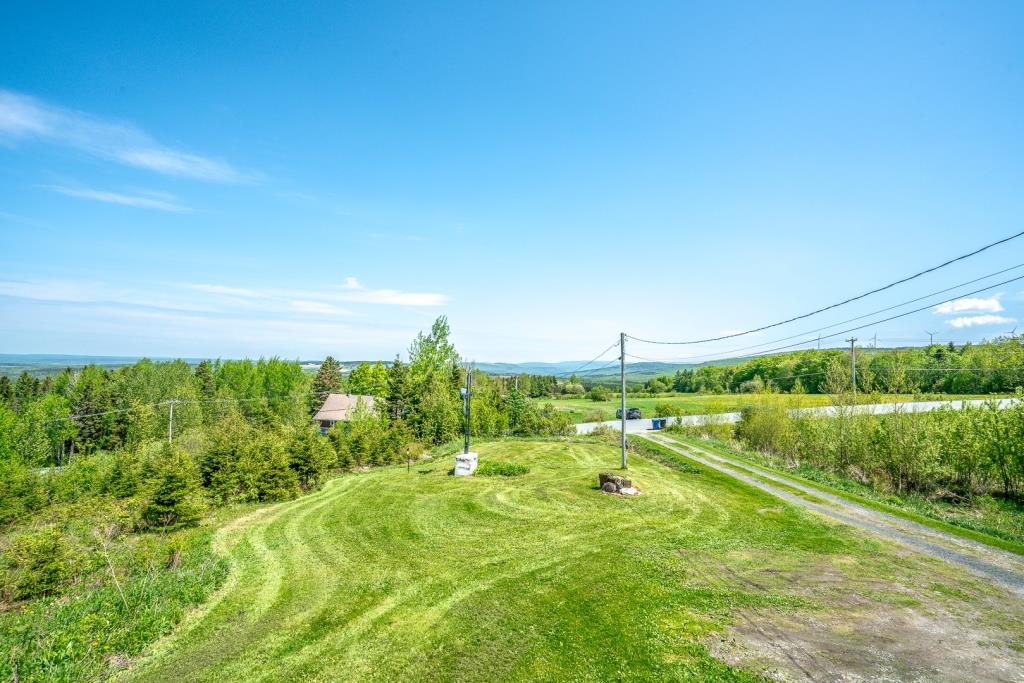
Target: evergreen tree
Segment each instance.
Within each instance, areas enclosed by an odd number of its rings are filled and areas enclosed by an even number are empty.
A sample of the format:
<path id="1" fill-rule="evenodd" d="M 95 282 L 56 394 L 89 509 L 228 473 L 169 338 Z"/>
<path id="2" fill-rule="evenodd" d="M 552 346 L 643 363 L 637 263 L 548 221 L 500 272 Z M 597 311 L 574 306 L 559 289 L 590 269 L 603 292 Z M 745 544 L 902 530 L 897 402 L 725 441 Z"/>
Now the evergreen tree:
<path id="1" fill-rule="evenodd" d="M 327 433 L 328 442 L 334 447 L 336 467 L 344 471 L 348 471 L 352 469 L 355 464 L 348 441 L 349 427 L 346 423 L 338 422 Z"/>
<path id="2" fill-rule="evenodd" d="M 239 465 L 243 455 L 243 449 L 255 439 L 251 429 L 247 426 L 240 413 L 232 412 L 215 424 L 211 429 L 209 445 L 200 462 L 200 473 L 203 484 L 216 501 L 225 502 L 231 500 L 239 493 Z"/>
<path id="3" fill-rule="evenodd" d="M 12 404 L 15 394 L 14 387 L 9 378 L 5 375 L 0 376 L 0 401 L 8 404 Z"/>
<path id="4" fill-rule="evenodd" d="M 199 479 L 191 462 L 183 452 L 175 450 L 168 443 L 165 447 L 162 463 L 158 475 L 157 487 L 142 511 L 141 518 L 148 527 L 170 530 L 195 525 L 200 521 L 203 509 Z"/>
<path id="5" fill-rule="evenodd" d="M 23 371 L 16 382 L 14 389 L 14 404 L 16 409 L 20 411 L 38 395 L 40 387 L 39 380 L 31 376 L 27 371 Z"/>
<path id="6" fill-rule="evenodd" d="M 290 466 L 289 456 L 279 438 L 269 436 L 261 440 L 260 457 L 262 462 L 254 482 L 256 497 L 260 502 L 279 501 L 293 498 L 299 494 L 299 480 L 297 474 Z M 247 462 L 251 468 L 254 464 L 251 459 Z"/>
<path id="7" fill-rule="evenodd" d="M 298 476 L 300 485 L 305 489 L 314 488 L 318 486 L 324 475 L 335 459 L 332 447 L 318 432 L 313 426 L 294 431 L 289 441 L 288 448 L 290 466 Z"/>
<path id="8" fill-rule="evenodd" d="M 322 405 L 328 394 L 340 392 L 342 388 L 342 365 L 331 356 L 327 356 L 322 363 L 313 381 L 311 390 L 310 409 L 311 414 L 317 412 Z"/>
<path id="9" fill-rule="evenodd" d="M 413 408 L 413 400 L 407 366 L 403 364 L 397 355 L 388 370 L 387 394 L 382 404 L 382 413 L 392 420 L 407 420 Z"/>
<path id="10" fill-rule="evenodd" d="M 114 421 L 110 416 L 99 414 L 110 410 L 112 406 L 107 384 L 107 372 L 95 365 L 89 365 L 82 369 L 76 378 L 74 386 L 73 412 L 78 415 L 88 416 L 79 419 L 79 432 L 76 441 L 79 445 L 78 450 L 85 452 L 114 445 L 111 432 L 108 428 Z"/>
<path id="11" fill-rule="evenodd" d="M 214 397 L 216 393 L 216 381 L 214 376 L 212 363 L 208 360 L 203 360 L 195 368 L 194 375 L 197 382 L 200 396 L 204 399 L 210 399 Z"/>

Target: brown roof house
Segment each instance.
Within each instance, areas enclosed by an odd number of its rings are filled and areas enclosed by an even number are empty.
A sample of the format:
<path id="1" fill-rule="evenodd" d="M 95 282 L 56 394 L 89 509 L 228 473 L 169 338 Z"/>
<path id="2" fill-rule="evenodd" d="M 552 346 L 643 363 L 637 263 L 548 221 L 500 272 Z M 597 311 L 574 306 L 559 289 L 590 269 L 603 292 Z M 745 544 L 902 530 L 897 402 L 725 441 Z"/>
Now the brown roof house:
<path id="1" fill-rule="evenodd" d="M 357 408 L 361 405 L 364 409 L 372 412 L 375 407 L 375 398 L 370 395 L 362 395 L 331 393 L 327 397 L 323 405 L 313 418 L 320 423 L 320 430 L 323 435 L 337 422 L 349 422 Z"/>

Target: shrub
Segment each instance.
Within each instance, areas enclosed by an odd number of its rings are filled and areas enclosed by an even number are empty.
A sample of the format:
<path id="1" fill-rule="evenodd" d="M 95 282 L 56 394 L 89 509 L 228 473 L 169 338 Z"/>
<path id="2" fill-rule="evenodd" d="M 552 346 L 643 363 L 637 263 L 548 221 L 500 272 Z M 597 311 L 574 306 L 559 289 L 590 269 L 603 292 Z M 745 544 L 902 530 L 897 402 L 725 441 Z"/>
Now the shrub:
<path id="1" fill-rule="evenodd" d="M 263 502 L 286 500 L 296 497 L 299 492 L 299 477 L 290 466 L 289 456 L 280 439 L 272 436 L 267 436 L 259 440 L 260 449 L 251 453 L 261 460 L 258 467 L 250 457 L 250 466 L 256 466 L 253 487 L 249 492 L 250 496 L 254 494 L 256 500 Z"/>
<path id="2" fill-rule="evenodd" d="M 105 486 L 105 492 L 117 498 L 125 498 L 135 495 L 140 487 L 141 479 L 141 464 L 135 452 L 128 450 L 120 450 L 113 454 L 112 459 L 113 460 Z"/>
<path id="3" fill-rule="evenodd" d="M 149 500 L 143 508 L 141 516 L 142 522 L 146 527 L 158 527 L 169 530 L 196 525 L 201 518 L 204 506 L 201 496 L 199 477 L 193 465 L 184 453 L 174 450 L 168 444 L 165 448 L 165 458 L 158 475 L 156 488 Z"/>
<path id="4" fill-rule="evenodd" d="M 657 403 L 654 407 L 654 412 L 656 417 L 677 417 L 682 411 L 677 405 L 667 401 L 663 401 Z"/>
<path id="5" fill-rule="evenodd" d="M 288 450 L 290 461 L 290 466 L 295 472 L 298 477 L 300 485 L 305 489 L 314 488 L 319 485 L 328 468 L 332 465 L 336 459 L 334 451 L 325 438 L 321 436 L 316 428 L 308 427 L 304 429 L 296 430 L 291 436 L 288 443 Z"/>
<path id="6" fill-rule="evenodd" d="M 474 474 L 487 477 L 492 476 L 512 477 L 524 475 L 529 472 L 529 467 L 518 463 L 481 460 Z"/>
<path id="7" fill-rule="evenodd" d="M 765 406 L 747 406 L 742 409 L 740 420 L 735 429 L 738 437 L 751 447 L 758 450 L 782 454 L 791 452 L 795 442 L 794 435 L 793 420 L 783 408 L 769 404 Z"/>
<path id="8" fill-rule="evenodd" d="M 593 386 L 588 393 L 589 399 L 595 402 L 601 402 L 609 400 L 611 393 L 606 387 L 599 385 Z"/>
<path id="9" fill-rule="evenodd" d="M 59 593 L 74 574 L 73 556 L 70 546 L 57 529 L 50 527 L 20 535 L 13 541 L 9 550 L 9 570 L 13 579 L 11 592 L 14 599 L 22 600 Z"/>

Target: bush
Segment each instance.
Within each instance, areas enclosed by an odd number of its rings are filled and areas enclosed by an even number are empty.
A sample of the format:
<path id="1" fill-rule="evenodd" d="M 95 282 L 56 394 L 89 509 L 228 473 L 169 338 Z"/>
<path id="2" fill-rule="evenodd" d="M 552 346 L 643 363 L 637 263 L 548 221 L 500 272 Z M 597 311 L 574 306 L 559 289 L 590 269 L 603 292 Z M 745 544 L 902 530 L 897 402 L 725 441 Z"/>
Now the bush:
<path id="1" fill-rule="evenodd" d="M 274 444 L 264 452 L 265 464 L 259 471 L 255 479 L 255 488 L 256 500 L 263 502 L 286 500 L 296 497 L 300 491 L 298 476 L 290 466 L 288 454 L 279 443 Z M 276 439 L 265 441 L 269 446 Z"/>
<path id="2" fill-rule="evenodd" d="M 529 467 L 518 463 L 481 460 L 475 472 L 476 475 L 488 477 L 493 476 L 512 477 L 526 475 L 529 471 Z"/>
<path id="3" fill-rule="evenodd" d="M 602 402 L 610 399 L 611 393 L 605 386 L 595 385 L 588 393 L 588 398 L 595 402 Z"/>
<path id="4" fill-rule="evenodd" d="M 70 546 L 57 529 L 51 527 L 20 535 L 11 543 L 7 557 L 11 598 L 25 600 L 40 596 L 57 594 L 62 590 L 74 573 L 73 555 Z"/>
<path id="5" fill-rule="evenodd" d="M 288 448 L 290 460 L 290 466 L 296 473 L 303 489 L 317 488 L 329 467 L 333 465 L 336 459 L 334 451 L 326 439 L 320 435 L 315 427 L 296 430 L 289 439 Z"/>
<path id="6" fill-rule="evenodd" d="M 780 454 L 790 453 L 795 443 L 793 420 L 784 408 L 769 404 L 764 406 L 747 406 L 742 409 L 740 420 L 735 429 L 738 437 L 755 450 L 765 451 Z"/>
<path id="7" fill-rule="evenodd" d="M 657 403 L 654 407 L 654 412 L 656 417 L 675 417 L 681 414 L 681 410 L 677 405 L 667 401 L 663 401 Z"/>

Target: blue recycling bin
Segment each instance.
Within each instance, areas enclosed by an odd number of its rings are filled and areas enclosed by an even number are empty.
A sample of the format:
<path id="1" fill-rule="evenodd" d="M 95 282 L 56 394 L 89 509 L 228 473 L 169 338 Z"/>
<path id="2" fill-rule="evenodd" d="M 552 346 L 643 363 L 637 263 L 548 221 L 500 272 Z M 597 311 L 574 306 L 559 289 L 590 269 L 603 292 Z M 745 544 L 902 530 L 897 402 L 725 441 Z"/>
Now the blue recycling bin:
<path id="1" fill-rule="evenodd" d="M 665 424 L 665 419 L 658 418 L 654 418 L 652 421 L 652 430 L 660 430 L 664 428 Z"/>

